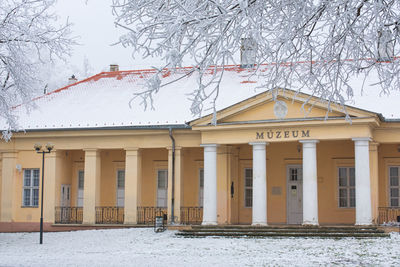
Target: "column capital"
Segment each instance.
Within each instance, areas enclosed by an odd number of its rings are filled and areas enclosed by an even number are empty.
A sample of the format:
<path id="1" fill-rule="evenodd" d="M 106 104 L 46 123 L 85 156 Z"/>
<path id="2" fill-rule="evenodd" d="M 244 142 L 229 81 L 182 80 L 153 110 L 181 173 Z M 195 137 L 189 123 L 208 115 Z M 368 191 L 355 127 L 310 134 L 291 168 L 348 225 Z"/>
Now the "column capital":
<path id="1" fill-rule="evenodd" d="M 126 157 L 133 156 L 137 156 L 141 155 L 141 153 L 142 149 L 138 148 L 127 148 L 126 147 L 125 152 Z"/>
<path id="2" fill-rule="evenodd" d="M 304 140 L 299 140 L 299 142 L 305 144 L 310 144 L 308 143 L 313 144 L 319 143 L 319 140 L 315 139 L 302 139 Z"/>
<path id="3" fill-rule="evenodd" d="M 138 151 L 142 149 L 138 147 L 137 147 L 127 147 L 123 149 L 126 151 Z"/>
<path id="4" fill-rule="evenodd" d="M 369 137 L 354 137 L 353 139 L 352 137 L 352 142 L 353 140 L 356 144 L 360 142 L 358 141 L 363 142 L 369 142 L 373 140 Z"/>
<path id="5" fill-rule="evenodd" d="M 232 146 L 228 145 L 221 145 L 219 146 L 218 147 L 218 154 L 231 154 L 232 150 Z"/>
<path id="6" fill-rule="evenodd" d="M 97 156 L 95 157 L 99 156 L 100 152 L 100 150 L 98 149 L 88 148 L 87 150 L 86 148 L 82 150 L 85 152 L 85 157 L 92 157 Z"/>
<path id="7" fill-rule="evenodd" d="M 53 150 L 49 153 L 46 153 L 45 156 L 45 158 L 56 158 L 62 156 L 60 155 L 61 151 Z"/>
<path id="8" fill-rule="evenodd" d="M 200 144 L 200 147 L 217 147 L 220 145 L 218 144 Z"/>
<path id="9" fill-rule="evenodd" d="M 259 146 L 263 145 L 266 146 L 270 144 L 267 142 L 249 142 L 249 145 L 255 146 L 259 145 Z"/>
<path id="10" fill-rule="evenodd" d="M 369 150 L 372 151 L 377 151 L 378 149 L 378 145 L 379 147 L 380 143 L 371 141 L 369 144 Z"/>

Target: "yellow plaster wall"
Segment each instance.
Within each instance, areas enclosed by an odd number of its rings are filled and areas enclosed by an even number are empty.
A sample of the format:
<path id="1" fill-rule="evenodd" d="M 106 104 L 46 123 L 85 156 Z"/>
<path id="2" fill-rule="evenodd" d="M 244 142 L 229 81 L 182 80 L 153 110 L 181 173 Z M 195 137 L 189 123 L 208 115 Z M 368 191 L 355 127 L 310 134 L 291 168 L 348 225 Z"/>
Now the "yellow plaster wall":
<path id="1" fill-rule="evenodd" d="M 240 140 L 244 142 L 254 139 L 255 130 L 237 130 L 207 131 L 203 137 L 203 142 L 216 141 L 229 144 L 230 150 L 229 156 L 218 157 L 219 166 L 223 165 L 225 170 L 218 169 L 218 200 L 220 204 L 218 209 L 219 221 L 246 224 L 251 223 L 251 209 L 244 207 L 244 168 L 252 165 L 252 147 L 246 144 L 234 145 L 235 140 Z M 348 209 L 338 208 L 337 199 L 337 166 L 354 166 L 354 144 L 350 139 L 334 141 L 322 141 L 317 144 L 318 170 L 319 218 L 320 224 L 354 223 L 355 208 Z M 290 164 L 301 164 L 302 154 L 297 150 L 302 145 L 293 139 L 282 142 L 272 140 L 271 144 L 267 146 L 268 222 L 273 223 L 286 223 L 286 166 Z M 156 172 L 157 168 L 168 169 L 168 150 L 164 148 L 146 148 L 142 150 L 142 197 L 141 206 L 156 206 Z M 198 170 L 203 167 L 203 149 L 199 147 L 182 148 L 183 162 L 183 199 L 182 206 L 198 206 L 199 194 Z M 116 202 L 116 168 L 123 167 L 125 159 L 125 151 L 121 149 L 108 149 L 101 152 L 101 189 L 100 206 L 114 206 Z M 71 206 L 76 206 L 77 195 L 77 174 L 79 169 L 83 169 L 85 155 L 83 150 L 62 150 L 57 171 L 56 194 L 56 206 L 60 204 L 60 184 L 71 184 Z M 388 206 L 388 165 L 400 165 L 400 152 L 398 152 L 398 144 L 380 144 L 378 148 L 379 200 L 379 206 Z M 22 192 L 23 172 L 16 172 L 15 190 L 13 203 L 14 221 L 35 222 L 39 220 L 40 208 L 22 208 Z M 30 168 L 41 168 L 41 156 L 30 150 L 19 150 L 17 164 L 21 164 L 23 169 Z M 340 139 L 346 135 L 363 136 L 370 133 L 369 128 L 363 125 L 342 125 Z M 321 135 L 325 138 L 331 138 L 338 134 L 326 125 L 321 125 L 311 129 L 310 138 L 317 138 Z M 191 137 L 185 133 L 180 133 L 177 138 L 181 144 L 193 143 L 200 144 L 197 133 Z M 31 147 L 32 140 L 28 138 L 21 140 L 22 146 Z M 272 187 L 281 187 L 281 195 L 272 195 Z M 230 184 L 233 180 L 235 192 L 233 199 L 230 198 Z M 59 143 L 68 144 L 68 138 L 63 138 Z M 169 144 L 170 140 L 163 136 L 162 142 Z M 143 138 L 140 142 L 147 143 L 149 139 Z M 384 136 L 380 133 L 379 138 L 385 141 Z M 2 178 L 0 174 L 0 193 Z M 108 146 L 114 147 L 109 141 Z M 71 142 L 75 146 L 77 141 Z"/>
<path id="2" fill-rule="evenodd" d="M 274 112 L 274 107 L 275 101 L 268 101 L 260 104 L 252 108 L 245 109 L 244 111 L 234 115 L 228 117 L 221 120 L 221 122 L 231 122 L 246 121 L 259 120 L 276 119 Z M 285 102 L 288 108 L 288 112 L 285 118 L 299 118 L 322 117 L 326 117 L 326 109 L 322 109 L 317 107 L 313 107 L 310 109 L 311 105 L 306 105 L 302 109 L 302 103 L 295 101 L 288 100 L 278 96 L 278 100 Z M 345 116 L 341 113 L 337 112 L 329 112 L 328 115 L 329 117 L 340 116 Z"/>
<path id="3" fill-rule="evenodd" d="M 56 189 L 55 187 L 56 193 L 55 204 L 56 206 L 60 206 L 61 200 L 60 202 L 61 192 L 61 185 L 63 184 L 67 184 L 71 185 L 72 180 L 72 168 L 71 157 L 68 151 L 59 151 L 58 159 L 56 185 Z M 72 205 L 72 187 L 72 185 L 71 187 L 70 197 Z"/>
<path id="4" fill-rule="evenodd" d="M 13 208 L 15 216 L 13 220 L 17 222 L 36 222 L 40 219 L 41 191 L 41 176 L 42 156 L 33 151 L 20 151 L 18 155 L 17 163 L 22 165 L 22 172 L 17 172 L 14 191 L 15 191 L 13 203 Z M 38 207 L 23 207 L 22 202 L 23 178 L 23 169 L 32 169 L 34 168 L 40 168 L 39 197 L 39 203 Z M 50 193 L 46 190 L 50 190 L 55 193 L 56 199 L 55 205 L 59 207 L 60 199 L 60 188 L 62 183 L 68 183 L 67 180 L 70 176 L 71 170 L 71 166 L 70 161 L 64 152 L 60 152 L 59 163 L 57 167 L 57 175 L 56 179 L 55 188 L 45 188 L 45 192 Z M 44 177 L 46 180 L 46 172 Z"/>
<path id="5" fill-rule="evenodd" d="M 78 180 L 78 171 L 80 170 L 84 170 L 84 163 L 85 155 L 83 150 L 72 150 L 68 152 L 71 162 L 71 167 L 70 178 L 69 180 L 67 175 L 66 180 L 66 184 L 71 184 L 71 206 L 77 206 L 77 202 Z"/>
<path id="6" fill-rule="evenodd" d="M 168 150 L 161 148 L 159 149 L 143 149 L 142 154 L 142 185 L 141 183 L 142 193 L 141 206 L 156 206 L 156 189 L 157 183 L 156 179 L 157 169 L 168 169 Z"/>
<path id="7" fill-rule="evenodd" d="M 182 207 L 192 207 L 199 206 L 199 170 L 204 167 L 203 162 L 204 153 L 202 148 L 187 148 L 183 150 L 183 200 Z"/>
<path id="8" fill-rule="evenodd" d="M 389 166 L 400 166 L 400 153 L 398 149 L 399 144 L 380 144 L 378 148 L 378 160 L 379 166 L 378 170 L 379 174 L 379 207 L 389 207 L 389 180 L 388 175 L 389 177 L 388 170 Z"/>
<path id="9" fill-rule="evenodd" d="M 116 206 L 117 202 L 116 201 L 117 169 L 125 169 L 125 150 L 106 150 L 101 152 L 101 174 L 100 183 L 101 181 L 100 189 L 101 193 L 100 194 L 100 206 Z"/>
<path id="10" fill-rule="evenodd" d="M 18 153 L 17 164 L 22 164 L 22 171 L 16 173 L 15 189 L 14 187 L 15 192 L 13 202 L 14 217 L 14 221 L 19 222 L 39 222 L 40 216 L 40 207 L 41 201 L 40 197 L 41 193 L 41 174 L 42 156 L 38 154 L 32 149 L 31 151 L 21 151 Z M 38 207 L 30 208 L 32 207 L 22 207 L 23 172 L 24 169 L 31 169 L 34 168 L 40 168 L 39 197 L 39 203 Z"/>

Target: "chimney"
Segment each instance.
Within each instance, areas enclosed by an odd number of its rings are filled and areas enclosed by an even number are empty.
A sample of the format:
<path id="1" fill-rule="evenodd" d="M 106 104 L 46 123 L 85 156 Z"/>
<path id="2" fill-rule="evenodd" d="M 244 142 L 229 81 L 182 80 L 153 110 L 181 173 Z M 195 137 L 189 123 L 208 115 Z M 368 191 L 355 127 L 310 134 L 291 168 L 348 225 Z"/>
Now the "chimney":
<path id="1" fill-rule="evenodd" d="M 68 80 L 68 85 L 75 83 L 78 81 L 75 76 L 76 75 L 72 75 Z"/>
<path id="2" fill-rule="evenodd" d="M 394 56 L 394 39 L 395 41 L 392 31 L 389 29 L 384 29 L 380 31 L 378 31 L 378 41 L 377 45 L 378 55 L 377 61 L 379 62 L 392 61 Z"/>
<path id="3" fill-rule="evenodd" d="M 119 71 L 119 65 L 117 64 L 110 64 L 110 72 L 114 72 Z"/>
<path id="4" fill-rule="evenodd" d="M 253 38 L 242 38 L 241 41 L 242 42 L 241 49 L 241 68 L 250 68 L 255 66 L 256 60 L 257 48 L 257 44 Z"/>

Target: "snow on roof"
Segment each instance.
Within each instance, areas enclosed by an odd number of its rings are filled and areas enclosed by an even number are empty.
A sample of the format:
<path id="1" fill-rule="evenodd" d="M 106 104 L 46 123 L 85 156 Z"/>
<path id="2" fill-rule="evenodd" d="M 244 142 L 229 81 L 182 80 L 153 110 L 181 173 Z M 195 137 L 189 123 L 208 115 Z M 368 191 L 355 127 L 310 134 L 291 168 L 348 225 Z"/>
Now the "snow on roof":
<path id="1" fill-rule="evenodd" d="M 190 68 L 183 68 L 174 73 L 164 71 L 161 84 L 168 84 L 160 89 L 153 99 L 154 110 L 149 105 L 145 111 L 140 97 L 135 99 L 129 104 L 135 93 L 146 90 L 145 82 L 156 72 L 152 70 L 143 70 L 108 72 L 103 72 L 89 78 L 56 90 L 33 100 L 37 107 L 28 113 L 24 104 L 14 108 L 14 114 L 18 116 L 19 127 L 26 130 L 47 129 L 88 128 L 141 127 L 156 127 L 181 126 L 188 122 L 197 118 L 190 113 L 191 100 L 189 94 L 196 88 L 198 75 L 194 73 L 172 83 L 168 83 L 182 76 L 183 72 L 188 72 Z M 234 66 L 230 66 L 225 69 L 225 73 L 220 85 L 220 93 L 216 103 L 217 111 L 225 108 L 269 89 L 270 88 L 258 88 L 262 83 L 256 76 L 248 78 L 252 71 Z M 400 118 L 400 111 L 397 105 L 400 96 L 400 92 L 392 92 L 390 96 L 379 96 L 381 89 L 367 86 L 362 94 L 356 93 L 354 101 L 347 103 L 355 107 L 379 113 L 388 119 Z M 203 115 L 210 114 L 212 105 L 211 100 L 206 100 Z M 0 129 L 7 128 L 4 121 L 0 121 Z"/>

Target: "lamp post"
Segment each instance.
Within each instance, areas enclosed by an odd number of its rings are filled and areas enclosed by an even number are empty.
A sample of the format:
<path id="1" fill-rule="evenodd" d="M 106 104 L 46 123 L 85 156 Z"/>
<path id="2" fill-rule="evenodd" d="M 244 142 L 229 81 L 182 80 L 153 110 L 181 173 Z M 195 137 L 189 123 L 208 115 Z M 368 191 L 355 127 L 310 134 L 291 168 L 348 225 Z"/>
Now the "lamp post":
<path id="1" fill-rule="evenodd" d="M 42 145 L 38 143 L 37 142 L 34 146 L 35 151 L 40 154 L 42 154 L 42 170 L 41 189 L 41 208 L 40 227 L 40 244 L 44 243 L 43 242 L 43 205 L 44 187 L 44 157 L 46 153 L 50 153 L 53 150 L 54 146 L 53 144 L 49 143 L 46 144 L 45 149 L 42 149 Z"/>

